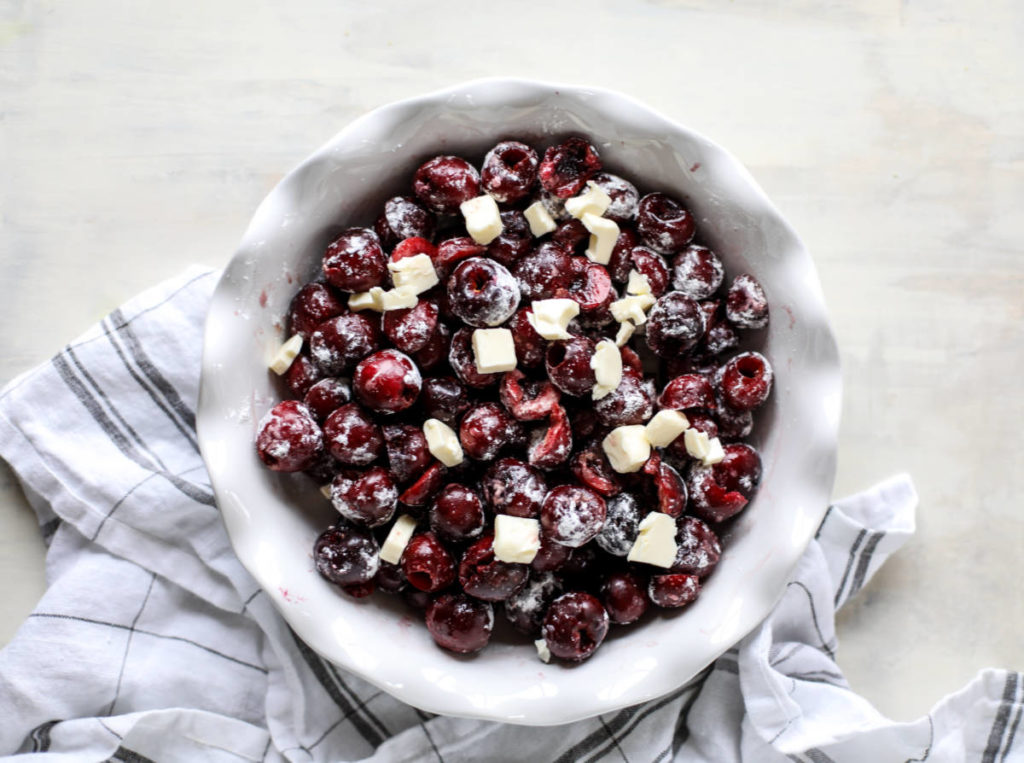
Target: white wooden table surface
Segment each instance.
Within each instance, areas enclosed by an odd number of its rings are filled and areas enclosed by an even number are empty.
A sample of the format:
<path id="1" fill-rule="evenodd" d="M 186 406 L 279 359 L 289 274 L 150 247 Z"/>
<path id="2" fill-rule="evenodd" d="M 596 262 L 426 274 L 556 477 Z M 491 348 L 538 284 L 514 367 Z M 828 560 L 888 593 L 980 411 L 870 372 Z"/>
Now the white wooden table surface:
<path id="1" fill-rule="evenodd" d="M 229 0 L 225 2 L 125 3 L 108 0 L 0 0 L 0 348 L 0 384 L 40 362 L 122 300 L 193 262 L 225 264 L 258 202 L 284 173 L 347 122 L 376 105 L 478 76 L 513 75 L 598 85 L 627 92 L 726 145 L 747 165 L 804 238 L 815 257 L 842 353 L 845 397 L 835 495 L 848 494 L 902 469 L 914 475 L 921 497 L 917 534 L 839 618 L 839 662 L 854 687 L 895 719 L 914 719 L 985 666 L 1024 669 L 1024 510 L 1022 386 L 1024 337 L 1024 7 L 1014 0 L 903 2 L 887 0 L 812 3 L 592 0 L 588 3 L 439 3 Z M 0 642 L 6 644 L 44 589 L 43 548 L 30 511 L 9 471 L 0 464 Z"/>

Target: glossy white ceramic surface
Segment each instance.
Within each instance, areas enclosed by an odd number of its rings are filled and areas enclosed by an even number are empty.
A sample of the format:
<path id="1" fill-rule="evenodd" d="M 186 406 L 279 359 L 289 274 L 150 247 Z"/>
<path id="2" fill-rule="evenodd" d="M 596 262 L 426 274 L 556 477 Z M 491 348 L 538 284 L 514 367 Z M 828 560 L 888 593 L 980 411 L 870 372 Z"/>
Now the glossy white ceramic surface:
<path id="1" fill-rule="evenodd" d="M 293 629 L 318 652 L 405 701 L 432 712 L 541 725 L 564 723 L 657 697 L 679 687 L 750 630 L 769 612 L 825 511 L 832 486 L 841 391 L 837 352 L 811 256 L 746 170 L 721 147 L 628 98 L 605 90 L 492 78 L 380 108 L 355 121 L 282 180 L 258 208 L 215 293 L 207 323 L 198 422 L 201 445 L 232 542 L 242 562 L 267 591 Z M 384 199 L 406 188 L 415 166 L 436 153 L 457 153 L 477 161 L 498 139 L 513 137 L 544 143 L 568 133 L 585 133 L 597 144 L 607 169 L 635 180 L 643 190 L 663 190 L 684 199 L 697 218 L 701 235 L 722 257 L 729 275 L 750 271 L 762 282 L 771 302 L 772 319 L 760 347 L 776 366 L 776 387 L 768 405 L 759 413 L 754 441 L 763 453 L 764 475 L 759 493 L 725 539 L 726 552 L 696 603 L 683 611 L 659 614 L 643 627 L 616 630 L 591 660 L 579 666 L 540 663 L 531 645 L 499 628 L 487 649 L 475 657 L 456 657 L 437 648 L 416 615 L 385 595 L 357 601 L 342 596 L 315 573 L 311 559 L 312 542 L 334 513 L 308 478 L 270 473 L 259 464 L 251 444 L 256 422 L 283 394 L 265 365 L 282 339 L 282 317 L 294 292 L 316 273 L 324 246 L 345 225 L 371 223 Z"/>

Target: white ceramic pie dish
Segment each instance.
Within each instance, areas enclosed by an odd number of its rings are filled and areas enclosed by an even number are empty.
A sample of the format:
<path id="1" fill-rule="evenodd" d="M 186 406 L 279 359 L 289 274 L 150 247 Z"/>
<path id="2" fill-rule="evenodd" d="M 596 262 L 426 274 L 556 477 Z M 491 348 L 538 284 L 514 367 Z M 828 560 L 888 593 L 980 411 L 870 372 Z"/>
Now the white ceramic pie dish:
<path id="1" fill-rule="evenodd" d="M 826 510 L 833 481 L 841 386 L 837 351 L 814 266 L 802 243 L 742 165 L 720 146 L 628 98 L 605 90 L 508 79 L 475 81 L 377 109 L 352 123 L 283 179 L 260 205 L 214 294 L 206 326 L 198 420 L 201 447 L 235 552 L 299 636 L 323 656 L 416 707 L 437 713 L 538 725 L 561 724 L 658 697 L 680 687 L 768 615 Z M 686 200 L 698 221 L 699 231 L 725 262 L 727 275 L 750 272 L 764 285 L 773 314 L 762 348 L 776 369 L 776 386 L 768 406 L 759 412 L 754 442 L 763 455 L 764 475 L 758 495 L 724 539 L 725 553 L 696 603 L 682 611 L 659 614 L 642 627 L 615 629 L 591 660 L 574 667 L 539 662 L 532 644 L 497 631 L 489 647 L 472 658 L 457 657 L 436 647 L 423 624 L 395 597 L 377 595 L 358 601 L 343 596 L 315 572 L 310 554 L 315 537 L 334 519 L 334 511 L 307 477 L 276 474 L 262 467 L 251 445 L 257 421 L 283 394 L 266 364 L 282 340 L 282 317 L 294 292 L 317 272 L 324 247 L 342 226 L 371 223 L 385 199 L 407 188 L 414 168 L 436 153 L 457 153 L 477 162 L 497 140 L 514 137 L 541 143 L 569 133 L 587 134 L 598 147 L 606 167 L 635 181 L 642 190 L 664 190 Z"/>

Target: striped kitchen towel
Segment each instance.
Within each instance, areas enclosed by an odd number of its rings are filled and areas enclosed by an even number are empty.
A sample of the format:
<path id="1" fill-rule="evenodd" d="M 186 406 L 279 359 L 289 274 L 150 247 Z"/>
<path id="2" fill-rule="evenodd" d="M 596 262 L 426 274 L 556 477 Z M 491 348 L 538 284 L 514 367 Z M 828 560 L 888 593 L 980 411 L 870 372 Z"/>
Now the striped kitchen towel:
<path id="1" fill-rule="evenodd" d="M 0 753 L 50 760 L 195 761 L 621 761 L 1022 761 L 1024 677 L 990 669 L 914 723 L 891 722 L 850 689 L 835 661 L 834 613 L 913 532 L 916 497 L 909 479 L 901 476 L 832 506 L 776 609 L 765 622 L 686 686 L 658 700 L 562 727 L 532 728 L 430 715 L 408 706 L 318 657 L 294 636 L 231 551 L 197 447 L 195 419 L 203 315 L 218 275 L 195 269 L 128 302 L 42 366 L 12 381 L 0 394 L 0 454 L 12 467 L 36 513 L 47 544 L 48 591 L 0 658 Z"/>

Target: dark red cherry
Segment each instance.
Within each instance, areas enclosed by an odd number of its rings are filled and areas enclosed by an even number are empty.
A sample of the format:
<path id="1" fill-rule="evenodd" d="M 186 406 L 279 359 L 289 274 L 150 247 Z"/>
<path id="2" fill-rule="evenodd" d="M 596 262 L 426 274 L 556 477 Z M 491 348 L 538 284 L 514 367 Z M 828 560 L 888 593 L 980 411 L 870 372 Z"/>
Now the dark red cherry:
<path id="1" fill-rule="evenodd" d="M 638 535 L 642 512 L 637 498 L 632 493 L 621 493 L 606 500 L 607 509 L 605 522 L 595 540 L 596 544 L 605 552 L 614 556 L 623 557 L 628 555 Z"/>
<path id="2" fill-rule="evenodd" d="M 553 298 L 559 290 L 568 289 L 574 277 L 571 256 L 565 249 L 552 241 L 544 241 L 532 252 L 523 257 L 515 266 L 513 270 L 523 300 L 537 300 Z"/>
<path id="3" fill-rule="evenodd" d="M 309 346 L 310 356 L 324 375 L 339 376 L 352 368 L 358 361 L 380 348 L 381 340 L 378 320 L 372 319 L 364 313 L 345 312 L 318 325 L 311 336 Z"/>
<path id="4" fill-rule="evenodd" d="M 344 518 L 358 525 L 370 528 L 378 527 L 388 522 L 392 517 L 397 506 L 398 492 L 387 469 L 380 467 L 374 467 L 361 474 L 354 471 L 346 471 L 338 474 L 332 483 L 331 490 L 331 499 L 334 506 Z"/>
<path id="5" fill-rule="evenodd" d="M 698 596 L 701 588 L 699 579 L 694 575 L 670 573 L 669 574 L 655 575 L 651 577 L 648 587 L 648 595 L 651 601 L 656 605 L 663 608 L 680 608 L 694 601 Z"/>
<path id="6" fill-rule="evenodd" d="M 373 410 L 388 413 L 405 410 L 414 404 L 420 392 L 422 380 L 419 370 L 410 357 L 396 350 L 383 350 L 363 359 L 356 367 L 353 377 L 353 387 L 356 397 L 365 405 Z"/>
<path id="7" fill-rule="evenodd" d="M 470 406 L 470 402 L 464 386 L 453 376 L 424 379 L 420 397 L 420 403 L 427 418 L 435 418 L 451 426 L 455 426 L 457 421 Z"/>
<path id="8" fill-rule="evenodd" d="M 546 614 L 542 628 L 542 633 L 549 650 L 555 656 L 568 661 L 579 662 L 591 656 L 607 635 L 609 620 L 607 613 L 599 600 L 590 594 L 575 591 L 564 594 L 553 601 Z"/>
<path id="9" fill-rule="evenodd" d="M 364 292 L 375 286 L 383 286 L 387 276 L 387 261 L 376 233 L 368 228 L 351 228 L 344 231 L 328 246 L 323 259 L 323 272 L 328 282 L 337 288 L 347 292 Z"/>
<path id="10" fill-rule="evenodd" d="M 716 404 L 712 384 L 705 376 L 698 374 L 684 374 L 673 379 L 667 384 L 657 400 L 658 406 L 662 409 L 685 410 L 693 408 L 716 409 Z"/>
<path id="11" fill-rule="evenodd" d="M 638 575 L 627 571 L 611 573 L 605 580 L 601 587 L 601 598 L 611 622 L 618 624 L 628 624 L 637 621 L 647 611 L 649 604 L 644 582 Z"/>
<path id="12" fill-rule="evenodd" d="M 382 454 L 384 447 L 384 441 L 380 428 L 364 409 L 355 403 L 349 403 L 340 407 L 330 414 L 324 424 L 324 436 L 327 447 L 333 457 L 344 464 L 359 466 L 370 464 Z"/>
<path id="13" fill-rule="evenodd" d="M 542 506 L 540 520 L 544 535 L 563 545 L 573 548 L 577 548 L 589 542 L 599 533 L 606 517 L 606 504 L 602 497 L 588 488 L 574 485 L 561 485 L 551 490 L 546 497 Z"/>
<path id="14" fill-rule="evenodd" d="M 422 371 L 430 371 L 446 360 L 449 352 L 451 340 L 451 331 L 444 323 L 438 323 L 435 331 L 424 347 L 412 354 L 412 358 Z"/>
<path id="15" fill-rule="evenodd" d="M 422 474 L 432 460 L 424 433 L 421 427 L 409 425 L 384 424 L 381 428 L 391 473 L 398 483 L 406 483 Z"/>
<path id="16" fill-rule="evenodd" d="M 634 270 L 645 277 L 651 289 L 651 293 L 656 297 L 662 296 L 668 288 L 670 277 L 668 266 L 663 257 L 659 254 L 644 246 L 638 246 L 633 248 L 629 256 L 632 266 L 630 270 Z"/>
<path id="17" fill-rule="evenodd" d="M 756 352 L 745 352 L 734 357 L 726 363 L 721 372 L 720 389 L 724 402 L 734 411 L 750 411 L 762 406 L 770 394 L 773 380 L 773 371 L 771 365 L 764 356 Z"/>
<path id="18" fill-rule="evenodd" d="M 528 145 L 515 141 L 505 141 L 498 144 L 487 153 L 482 164 L 481 179 L 483 189 L 500 203 L 516 202 L 529 196 L 537 178 L 539 159 L 536 151 Z"/>
<path id="19" fill-rule="evenodd" d="M 490 465 L 481 482 L 485 499 L 494 514 L 504 514 L 526 518 L 534 518 L 538 516 L 547 492 L 547 486 L 541 471 L 514 458 L 503 458 Z"/>
<path id="20" fill-rule="evenodd" d="M 664 193 L 650 193 L 639 200 L 637 216 L 637 229 L 644 242 L 659 252 L 669 254 L 680 251 L 690 243 L 696 231 L 696 225 L 693 216 L 677 201 Z"/>
<path id="21" fill-rule="evenodd" d="M 608 461 L 602 448 L 598 445 L 594 445 L 588 448 L 578 451 L 571 461 L 570 467 L 573 474 L 582 484 L 606 498 L 615 495 L 621 491 L 622 485 Z"/>
<path id="22" fill-rule="evenodd" d="M 479 244 L 469 237 L 457 237 L 442 241 L 438 246 L 434 264 L 436 272 L 442 280 L 448 276 L 457 263 L 469 258 L 482 255 L 487 251 L 487 247 Z"/>
<path id="23" fill-rule="evenodd" d="M 604 172 L 599 172 L 592 177 L 592 181 L 602 189 L 610 197 L 611 202 L 603 216 L 621 225 L 634 219 L 637 212 L 639 197 L 636 187 L 628 181 L 616 175 Z"/>
<path id="24" fill-rule="evenodd" d="M 300 402 L 289 400 L 277 404 L 264 416 L 257 427 L 256 446 L 259 459 L 270 469 L 283 472 L 298 472 L 312 466 L 324 448 L 324 439 L 320 428 L 307 406 Z"/>
<path id="25" fill-rule="evenodd" d="M 691 244 L 677 256 L 673 269 L 673 288 L 696 300 L 705 300 L 715 293 L 721 285 L 724 277 L 724 267 L 715 253 L 707 247 Z"/>
<path id="26" fill-rule="evenodd" d="M 523 437 L 522 431 L 518 424 L 500 405 L 492 403 L 484 403 L 471 408 L 462 419 L 459 429 L 459 436 L 464 452 L 468 457 L 478 460 L 489 461 L 494 459 L 500 451 L 521 442 Z"/>
<path id="27" fill-rule="evenodd" d="M 542 364 L 544 360 L 547 343 L 536 331 L 527 316 L 532 314 L 532 308 L 528 306 L 520 308 L 510 320 L 507 326 L 511 331 L 517 359 L 517 365 L 522 368 L 533 368 Z"/>
<path id="28" fill-rule="evenodd" d="M 711 466 L 704 466 L 698 462 L 691 463 L 686 477 L 693 511 L 700 518 L 710 522 L 722 522 L 741 511 L 753 495 L 761 478 L 761 462 L 756 450 L 745 443 L 732 443 L 724 446 L 725 455 L 723 461 Z"/>
<path id="29" fill-rule="evenodd" d="M 648 317 L 646 339 L 648 345 L 653 352 L 663 358 L 678 357 L 693 348 L 704 335 L 706 327 L 704 314 L 697 302 L 679 292 L 670 292 L 658 300 L 651 309 Z"/>
<path id="30" fill-rule="evenodd" d="M 416 508 L 426 506 L 437 492 L 444 486 L 446 471 L 444 466 L 438 462 L 434 462 L 426 469 L 420 477 L 399 496 L 399 502 L 407 506 Z"/>
<path id="31" fill-rule="evenodd" d="M 749 274 L 741 274 L 735 278 L 729 290 L 726 300 L 726 315 L 729 321 L 740 328 L 753 329 L 765 328 L 768 321 L 768 303 L 763 289 L 758 281 Z"/>
<path id="32" fill-rule="evenodd" d="M 365 583 L 373 579 L 378 570 L 379 560 L 379 547 L 370 530 L 354 527 L 330 527 L 317 538 L 313 553 L 316 568 L 320 575 L 332 583 L 342 586 Z"/>
<path id="33" fill-rule="evenodd" d="M 545 363 L 549 378 L 553 384 L 566 394 L 578 397 L 590 394 L 597 380 L 591 364 L 596 348 L 594 341 L 586 337 L 577 336 L 569 340 L 553 342 L 548 346 Z"/>
<path id="34" fill-rule="evenodd" d="M 711 573 L 719 561 L 722 549 L 718 537 L 704 522 L 694 517 L 687 516 L 679 520 L 676 537 L 677 549 L 675 560 L 670 571 L 674 573 L 682 573 L 703 578 Z"/>
<path id="35" fill-rule="evenodd" d="M 528 452 L 528 460 L 530 464 L 544 470 L 551 470 L 562 464 L 569 458 L 572 448 L 572 430 L 565 409 L 560 405 L 555 407 L 548 421 L 548 427 L 531 431 Z"/>
<path id="36" fill-rule="evenodd" d="M 539 168 L 539 177 L 543 188 L 559 198 L 564 199 L 577 194 L 582 190 L 587 180 L 601 169 L 601 162 L 596 148 L 583 138 L 571 137 L 561 143 L 547 149 Z"/>
<path id="37" fill-rule="evenodd" d="M 466 161 L 456 156 L 438 156 L 429 160 L 418 168 L 413 177 L 413 189 L 417 197 L 428 209 L 437 214 L 457 215 L 461 204 L 480 195 L 480 177 L 476 169 Z"/>
<path id="38" fill-rule="evenodd" d="M 486 518 L 482 503 L 477 493 L 464 485 L 452 483 L 445 486 L 437 495 L 429 515 L 431 529 L 440 535 L 455 541 L 467 540 L 479 536 L 484 528 Z"/>
<path id="39" fill-rule="evenodd" d="M 322 422 L 335 410 L 351 400 L 351 386 L 348 381 L 340 378 L 325 378 L 312 385 L 304 396 L 303 400 L 315 417 Z"/>
<path id="40" fill-rule="evenodd" d="M 305 285 L 297 292 L 290 303 L 287 322 L 289 334 L 298 334 L 308 341 L 316 327 L 325 321 L 346 311 L 345 305 L 330 287 L 325 284 L 314 282 Z"/>
<path id="41" fill-rule="evenodd" d="M 374 228 L 384 248 L 392 250 L 401 240 L 418 237 L 432 242 L 436 228 L 436 217 L 412 196 L 396 196 L 385 202 L 384 211 L 375 223 Z"/>
<path id="42" fill-rule="evenodd" d="M 550 383 L 527 379 L 521 371 L 513 370 L 503 375 L 499 393 L 502 404 L 517 421 L 533 421 L 547 418 L 559 403 L 561 398 L 559 391 Z"/>
<path id="43" fill-rule="evenodd" d="M 524 564 L 510 563 L 497 560 L 493 548 L 493 536 L 486 535 L 473 543 L 464 554 L 459 567 L 459 581 L 464 591 L 472 597 L 488 601 L 503 601 L 522 586 L 526 581 L 530 568 Z"/>
<path id="44" fill-rule="evenodd" d="M 296 356 L 284 376 L 285 382 L 293 397 L 300 399 L 304 398 L 313 385 L 324 378 L 324 373 L 314 361 L 304 353 Z"/>
<path id="45" fill-rule="evenodd" d="M 408 543 L 402 555 L 401 562 L 404 575 L 411 585 L 421 590 L 432 593 L 450 586 L 456 579 L 456 566 L 450 553 L 432 532 L 416 534 Z"/>
<path id="46" fill-rule="evenodd" d="M 481 257 L 474 257 L 461 262 L 452 273 L 447 283 L 449 306 L 452 312 L 467 325 L 478 328 L 498 327 L 514 314 L 519 305 L 520 293 L 516 280 L 504 266 L 495 261 Z"/>
<path id="47" fill-rule="evenodd" d="M 398 350 L 411 354 L 423 349 L 429 342 L 437 330 L 439 314 L 437 305 L 429 301 L 420 299 L 415 307 L 386 311 L 382 319 L 383 332 Z"/>
<path id="48" fill-rule="evenodd" d="M 426 617 L 427 629 L 438 645 L 450 651 L 462 654 L 469 654 L 483 649 L 489 642 L 494 618 L 492 606 L 488 603 L 470 597 L 461 593 L 446 593 L 437 597 L 427 606 Z"/>
<path id="49" fill-rule="evenodd" d="M 502 233 L 487 246 L 487 255 L 507 268 L 512 268 L 521 258 L 527 254 L 532 244 L 533 237 L 528 223 L 523 213 L 516 210 L 507 210 L 500 213 L 500 218 L 502 222 Z"/>
<path id="50" fill-rule="evenodd" d="M 562 585 L 556 576 L 549 572 L 534 572 L 523 586 L 508 596 L 504 603 L 504 612 L 510 623 L 519 631 L 535 639 L 540 635 L 544 616 L 549 605 L 562 591 Z"/>
<path id="51" fill-rule="evenodd" d="M 616 389 L 594 402 L 594 410 L 600 422 L 609 427 L 643 424 L 654 414 L 653 401 L 642 376 L 631 368 L 624 368 L 623 375 Z"/>

